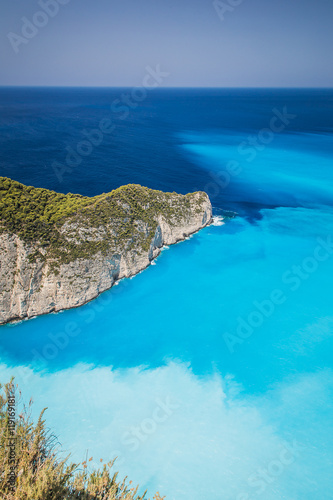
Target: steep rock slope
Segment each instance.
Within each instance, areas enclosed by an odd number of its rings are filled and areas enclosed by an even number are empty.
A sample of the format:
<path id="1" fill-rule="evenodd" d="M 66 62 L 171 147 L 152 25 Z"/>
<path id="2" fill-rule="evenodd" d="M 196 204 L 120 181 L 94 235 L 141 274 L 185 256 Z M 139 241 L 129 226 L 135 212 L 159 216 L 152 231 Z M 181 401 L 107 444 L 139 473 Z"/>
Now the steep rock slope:
<path id="1" fill-rule="evenodd" d="M 146 268 L 160 252 L 162 246 L 175 243 L 211 223 L 212 209 L 208 196 L 202 192 L 181 195 L 153 190 L 137 185 L 128 185 L 92 198 L 70 194 L 65 195 L 44 189 L 30 187 L 0 176 L 0 324 L 16 320 L 79 306 L 89 301 L 111 287 L 119 279 L 132 276 Z"/>

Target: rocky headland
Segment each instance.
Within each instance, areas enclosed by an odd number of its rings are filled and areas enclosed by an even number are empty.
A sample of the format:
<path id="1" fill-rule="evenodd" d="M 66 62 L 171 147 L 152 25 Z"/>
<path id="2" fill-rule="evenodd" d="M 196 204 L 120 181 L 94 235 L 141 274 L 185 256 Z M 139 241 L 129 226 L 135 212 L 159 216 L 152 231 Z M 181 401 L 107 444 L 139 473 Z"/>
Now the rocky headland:
<path id="1" fill-rule="evenodd" d="M 91 300 L 114 285 L 117 280 L 133 276 L 148 266 L 159 254 L 163 245 L 173 245 L 211 223 L 213 210 L 208 196 L 203 191 L 183 195 L 158 191 L 137 185 L 127 185 L 95 197 L 58 193 L 44 189 L 27 186 L 7 178 L 0 177 L 0 324 L 79 306 Z"/>

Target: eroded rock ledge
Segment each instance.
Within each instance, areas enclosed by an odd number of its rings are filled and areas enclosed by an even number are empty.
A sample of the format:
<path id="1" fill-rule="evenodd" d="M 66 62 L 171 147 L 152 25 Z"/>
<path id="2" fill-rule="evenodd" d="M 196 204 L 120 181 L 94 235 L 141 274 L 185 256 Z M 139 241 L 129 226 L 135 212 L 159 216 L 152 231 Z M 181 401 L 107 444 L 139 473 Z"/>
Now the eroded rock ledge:
<path id="1" fill-rule="evenodd" d="M 172 245 L 210 224 L 212 216 L 212 208 L 208 197 L 204 191 L 182 195 L 153 190 L 137 185 L 128 185 L 93 198 L 70 194 L 66 195 L 43 189 L 28 187 L 7 178 L 0 177 L 0 324 L 79 306 L 91 300 L 112 286 L 119 279 L 132 276 L 145 269 L 160 252 L 163 245 Z"/>

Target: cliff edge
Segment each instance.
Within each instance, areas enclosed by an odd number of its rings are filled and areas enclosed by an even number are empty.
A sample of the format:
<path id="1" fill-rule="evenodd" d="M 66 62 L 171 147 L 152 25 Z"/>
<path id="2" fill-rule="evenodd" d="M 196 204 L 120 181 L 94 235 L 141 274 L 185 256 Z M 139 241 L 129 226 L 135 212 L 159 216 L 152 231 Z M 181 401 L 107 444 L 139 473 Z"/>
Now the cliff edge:
<path id="1" fill-rule="evenodd" d="M 212 216 L 212 206 L 205 192 L 199 192 L 182 195 L 158 191 L 137 185 L 127 185 L 92 198 L 71 194 L 67 195 L 25 185 L 4 177 L 0 177 L 0 325 L 12 321 L 79 306 L 91 300 L 112 286 L 119 279 L 132 276 L 145 269 L 160 252 L 163 245 L 170 245 L 182 240 L 210 223 Z"/>

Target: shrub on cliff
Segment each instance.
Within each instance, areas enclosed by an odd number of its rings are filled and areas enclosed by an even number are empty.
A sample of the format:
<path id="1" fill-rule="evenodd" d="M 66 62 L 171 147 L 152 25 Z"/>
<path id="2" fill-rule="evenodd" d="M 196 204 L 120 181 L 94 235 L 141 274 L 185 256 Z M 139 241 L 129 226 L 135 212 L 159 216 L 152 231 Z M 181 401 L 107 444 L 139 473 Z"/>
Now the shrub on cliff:
<path id="1" fill-rule="evenodd" d="M 56 447 L 57 440 L 47 429 L 43 418 L 44 410 L 35 424 L 31 419 L 30 414 L 31 400 L 27 407 L 23 406 L 22 412 L 15 418 L 16 409 L 21 395 L 15 383 L 11 381 L 4 385 L 0 384 L 0 500 L 141 500 L 145 499 L 145 493 L 141 496 L 137 494 L 138 488 L 131 487 L 131 481 L 128 485 L 126 479 L 122 481 L 117 480 L 117 473 L 112 472 L 114 462 L 104 465 L 102 469 L 89 472 L 87 463 L 77 464 L 70 463 L 68 458 L 61 458 L 59 451 Z M 154 496 L 154 500 L 163 500 L 158 493 Z"/>

